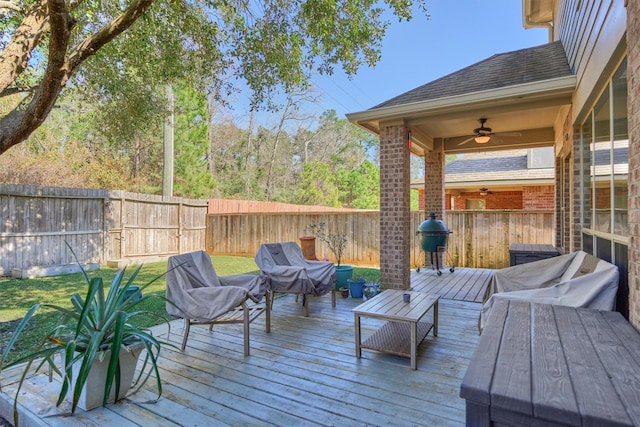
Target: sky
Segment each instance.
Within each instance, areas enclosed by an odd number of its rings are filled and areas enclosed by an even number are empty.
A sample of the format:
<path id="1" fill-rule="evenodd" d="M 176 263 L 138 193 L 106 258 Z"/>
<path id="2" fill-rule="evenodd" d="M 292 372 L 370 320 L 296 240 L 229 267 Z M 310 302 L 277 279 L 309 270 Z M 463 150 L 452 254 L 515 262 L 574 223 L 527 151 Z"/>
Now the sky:
<path id="1" fill-rule="evenodd" d="M 548 43 L 548 33 L 546 29 L 536 28 L 525 30 L 522 24 L 522 0 L 425 0 L 430 16 L 429 20 L 417 9 L 411 22 L 399 22 L 394 16 L 383 41 L 381 61 L 374 67 L 363 67 L 350 79 L 339 70 L 330 76 L 314 75 L 313 84 L 320 101 L 317 105 L 308 105 L 308 111 L 320 113 L 329 109 L 335 109 L 340 119 L 348 113 L 363 111 L 398 95 L 487 58 L 493 55 Z M 236 110 L 234 115 L 242 114 L 241 108 Z M 265 115 L 260 122 L 270 121 Z"/>

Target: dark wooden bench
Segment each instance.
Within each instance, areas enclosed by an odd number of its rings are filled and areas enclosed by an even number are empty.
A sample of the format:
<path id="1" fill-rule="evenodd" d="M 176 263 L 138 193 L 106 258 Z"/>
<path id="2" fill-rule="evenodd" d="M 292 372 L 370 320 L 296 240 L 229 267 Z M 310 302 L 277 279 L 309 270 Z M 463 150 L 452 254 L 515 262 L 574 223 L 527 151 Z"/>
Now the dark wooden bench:
<path id="1" fill-rule="evenodd" d="M 461 386 L 460 396 L 466 400 L 466 426 L 492 426 L 507 425 L 530 426 L 640 426 L 640 333 L 622 317 L 620 313 L 507 300 L 499 300 L 496 304 L 479 341 Z"/>
<path id="2" fill-rule="evenodd" d="M 560 251 L 555 246 L 546 244 L 532 244 L 512 243 L 509 250 L 510 256 L 510 266 L 513 266 L 555 257 L 560 255 Z"/>

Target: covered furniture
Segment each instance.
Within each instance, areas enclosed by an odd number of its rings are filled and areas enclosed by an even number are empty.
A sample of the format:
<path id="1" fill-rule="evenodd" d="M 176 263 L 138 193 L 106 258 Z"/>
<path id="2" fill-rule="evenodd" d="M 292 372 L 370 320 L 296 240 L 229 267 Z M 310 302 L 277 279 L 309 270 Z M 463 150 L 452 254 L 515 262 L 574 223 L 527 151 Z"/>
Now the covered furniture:
<path id="1" fill-rule="evenodd" d="M 185 349 L 191 324 L 210 324 L 210 331 L 214 324 L 231 323 L 244 323 L 244 355 L 249 356 L 249 324 L 266 310 L 266 332 L 270 333 L 270 307 L 266 276 L 247 274 L 228 276 L 217 276 L 209 255 L 204 250 L 170 257 L 168 261 L 168 270 L 166 278 L 167 291 L 165 296 L 177 306 L 167 303 L 165 308 L 169 314 L 185 320 L 185 330 L 181 350 Z M 257 305 L 265 297 L 267 303 Z"/>
<path id="2" fill-rule="evenodd" d="M 303 295 L 304 316 L 308 318 L 308 296 L 319 296 L 332 292 L 332 308 L 336 305 L 335 296 L 336 273 L 333 263 L 324 261 L 312 261 L 305 259 L 299 246 L 294 242 L 285 242 L 281 243 L 270 243 L 261 245 L 255 258 L 256 263 L 260 269 L 269 279 L 269 289 L 274 293 L 290 293 Z"/>
<path id="3" fill-rule="evenodd" d="M 496 271 L 487 289 L 480 315 L 479 325 L 481 332 L 496 299 L 516 299 L 534 302 L 575 307 L 584 307 L 601 310 L 613 310 L 615 306 L 619 275 L 617 266 L 581 251 L 511 267 Z"/>

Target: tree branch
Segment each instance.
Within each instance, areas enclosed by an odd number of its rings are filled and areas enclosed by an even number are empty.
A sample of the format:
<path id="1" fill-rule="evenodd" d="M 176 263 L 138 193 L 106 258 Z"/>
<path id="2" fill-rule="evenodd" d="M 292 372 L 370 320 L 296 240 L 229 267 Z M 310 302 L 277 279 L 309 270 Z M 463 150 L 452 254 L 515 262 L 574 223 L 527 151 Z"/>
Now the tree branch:
<path id="1" fill-rule="evenodd" d="M 127 29 L 143 14 L 148 10 L 155 0 L 135 0 L 126 10 L 112 21 L 103 27 L 97 32 L 84 40 L 70 53 L 68 61 L 68 67 L 70 74 L 86 59 L 90 56 L 95 54 L 101 47 L 108 43 Z"/>
<path id="2" fill-rule="evenodd" d="M 33 98 L 24 110 L 15 109 L 0 120 L 0 155 L 12 146 L 25 140 L 35 129 L 42 124 L 51 110 L 63 86 L 63 82 L 66 78 L 67 72 L 65 65 L 65 56 L 69 43 L 72 27 L 75 22 L 68 12 L 65 0 L 48 0 L 50 35 L 48 62 L 45 74 Z"/>
<path id="3" fill-rule="evenodd" d="M 17 1 L 1 0 L 0 1 L 0 16 L 7 15 L 5 14 L 9 13 L 4 10 L 12 10 L 18 12 L 23 12 L 23 10 L 19 5 Z"/>
<path id="4" fill-rule="evenodd" d="M 47 70 L 31 101 L 25 109 L 16 108 L 0 120 L 0 154 L 28 138 L 30 134 L 42 124 L 53 107 L 62 89 L 72 74 L 82 62 L 123 32 L 148 10 L 155 0 L 135 0 L 117 17 L 94 34 L 86 38 L 68 55 L 70 33 L 75 21 L 71 16 L 64 0 L 38 0 L 19 28 L 10 44 L 14 48 L 9 52 L 6 48 L 0 56 L 0 94 L 15 80 L 26 66 L 32 50 L 40 40 L 48 22 L 51 34 Z M 31 21 L 31 27 L 27 26 L 27 17 Z M 71 3 L 76 5 L 83 0 L 79 0 Z"/>
<path id="5" fill-rule="evenodd" d="M 28 10 L 21 24 L 16 30 L 12 38 L 6 47 L 0 54 L 0 94 L 12 84 L 25 69 L 31 57 L 31 53 L 40 41 L 46 27 L 48 17 L 47 4 L 47 0 L 37 0 Z"/>
<path id="6" fill-rule="evenodd" d="M 6 89 L 2 92 L 0 92 L 0 98 L 7 97 L 18 94 L 28 93 L 32 93 L 39 87 L 36 85 L 32 86 L 18 87 L 11 87 Z"/>

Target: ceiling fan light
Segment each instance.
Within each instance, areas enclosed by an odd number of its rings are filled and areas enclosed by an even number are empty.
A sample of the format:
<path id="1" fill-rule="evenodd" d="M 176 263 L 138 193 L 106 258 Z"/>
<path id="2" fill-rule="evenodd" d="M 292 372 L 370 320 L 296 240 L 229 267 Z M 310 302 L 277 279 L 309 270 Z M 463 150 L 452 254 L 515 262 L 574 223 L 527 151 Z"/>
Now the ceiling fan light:
<path id="1" fill-rule="evenodd" d="M 475 142 L 480 144 L 487 143 L 490 141 L 490 136 L 486 135 L 480 135 L 475 137 Z"/>

